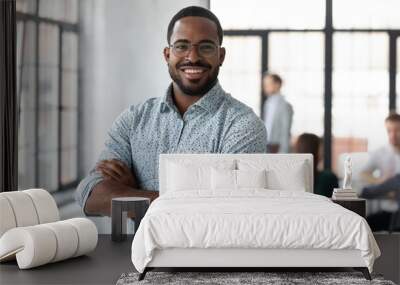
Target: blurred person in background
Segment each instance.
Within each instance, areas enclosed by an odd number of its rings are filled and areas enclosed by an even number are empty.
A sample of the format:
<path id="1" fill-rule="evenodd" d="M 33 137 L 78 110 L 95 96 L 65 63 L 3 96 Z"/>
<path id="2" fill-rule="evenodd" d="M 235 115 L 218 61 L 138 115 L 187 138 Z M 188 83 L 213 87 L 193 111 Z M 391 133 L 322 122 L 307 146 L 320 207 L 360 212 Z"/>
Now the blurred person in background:
<path id="1" fill-rule="evenodd" d="M 388 144 L 378 149 L 371 153 L 370 158 L 361 175 L 364 183 L 368 185 L 363 188 L 360 197 L 368 199 L 383 199 L 386 201 L 381 201 L 379 211 L 371 214 L 367 216 L 367 220 L 370 226 L 373 231 L 388 230 L 400 230 L 400 221 L 394 220 L 394 217 L 399 216 L 400 200 L 400 115 L 396 113 L 391 113 L 385 120 L 385 125 L 388 136 Z"/>
<path id="2" fill-rule="evenodd" d="M 302 133 L 297 139 L 294 149 L 295 153 L 311 153 L 313 156 L 314 176 L 314 193 L 328 197 L 331 197 L 334 188 L 338 188 L 338 179 L 336 175 L 332 172 L 328 170 L 320 170 L 319 166 L 323 156 L 323 148 L 322 139 L 316 135 L 309 133 Z"/>
<path id="3" fill-rule="evenodd" d="M 370 158 L 367 164 L 364 168 L 361 175 L 363 180 L 365 184 L 379 184 L 383 182 L 397 174 L 400 173 L 400 115 L 396 113 L 391 113 L 385 120 L 385 126 L 387 131 L 388 137 L 388 144 L 383 146 L 371 153 Z M 374 174 L 378 172 L 377 176 Z"/>
<path id="4" fill-rule="evenodd" d="M 367 186 L 363 188 L 361 194 L 361 198 L 370 199 L 386 199 L 392 200 L 394 204 L 397 204 L 397 210 L 387 209 L 383 206 L 378 212 L 371 214 L 367 216 L 367 220 L 370 226 L 373 231 L 390 230 L 400 230 L 400 210 L 399 212 L 400 204 L 400 174 L 397 174 L 392 177 L 379 184 L 374 184 Z"/>
<path id="5" fill-rule="evenodd" d="M 263 120 L 267 129 L 268 139 L 267 141 L 268 145 L 268 152 L 277 153 L 275 152 L 284 153 L 289 153 L 290 151 L 291 130 L 293 115 L 293 109 L 291 104 L 287 102 L 281 93 L 282 79 L 279 75 L 272 73 L 265 73 L 263 76 L 262 83 L 263 93 L 266 98 L 263 107 Z"/>

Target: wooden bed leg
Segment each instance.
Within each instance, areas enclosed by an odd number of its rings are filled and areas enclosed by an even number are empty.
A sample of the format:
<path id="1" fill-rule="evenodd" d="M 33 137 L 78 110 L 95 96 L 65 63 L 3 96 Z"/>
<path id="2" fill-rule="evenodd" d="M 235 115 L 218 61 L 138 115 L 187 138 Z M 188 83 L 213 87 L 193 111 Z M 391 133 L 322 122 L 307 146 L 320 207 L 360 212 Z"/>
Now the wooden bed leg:
<path id="1" fill-rule="evenodd" d="M 148 268 L 146 267 L 143 272 L 139 274 L 138 281 L 142 281 L 145 277 L 146 274 L 148 270 Z"/>
<path id="2" fill-rule="evenodd" d="M 366 280 L 372 280 L 371 276 L 367 267 L 357 267 L 353 269 L 356 269 L 354 270 L 360 271 L 362 272 Z"/>

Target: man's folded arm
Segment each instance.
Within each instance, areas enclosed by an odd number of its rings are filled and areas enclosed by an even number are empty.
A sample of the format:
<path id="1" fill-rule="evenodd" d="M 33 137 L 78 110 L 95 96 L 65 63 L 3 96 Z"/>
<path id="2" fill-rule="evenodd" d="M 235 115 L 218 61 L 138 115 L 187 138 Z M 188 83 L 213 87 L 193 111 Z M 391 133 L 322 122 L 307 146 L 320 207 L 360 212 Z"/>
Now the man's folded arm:
<path id="1" fill-rule="evenodd" d="M 153 200 L 158 197 L 158 191 L 152 191 L 136 189 L 122 184 L 114 181 L 110 179 L 104 179 L 99 183 L 95 185 L 88 198 L 84 207 L 84 212 L 90 215 L 101 215 L 110 216 L 111 212 L 111 202 L 112 198 L 119 197 L 145 197 Z"/>
<path id="2" fill-rule="evenodd" d="M 130 187 L 114 181 L 111 179 L 105 179 L 100 171 L 94 167 L 90 172 L 88 176 L 81 181 L 76 192 L 75 198 L 86 214 L 93 215 L 110 215 L 111 200 L 113 197 L 130 196 L 134 196 L 147 197 L 151 198 L 155 195 L 154 191 L 141 190 L 134 187 Z M 123 162 L 133 172 L 133 166 L 130 141 L 130 137 L 131 129 L 134 124 L 135 111 L 133 105 L 121 114 L 114 122 L 108 133 L 108 137 L 105 143 L 105 147 L 98 160 L 97 165 L 104 160 L 110 160 L 114 159 Z"/>

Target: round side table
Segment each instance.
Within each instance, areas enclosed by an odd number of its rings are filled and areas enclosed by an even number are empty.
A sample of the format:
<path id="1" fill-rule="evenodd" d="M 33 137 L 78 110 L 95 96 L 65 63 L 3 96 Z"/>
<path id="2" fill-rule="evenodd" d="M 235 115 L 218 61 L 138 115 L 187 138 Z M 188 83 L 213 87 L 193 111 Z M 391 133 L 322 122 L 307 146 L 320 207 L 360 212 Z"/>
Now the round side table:
<path id="1" fill-rule="evenodd" d="M 136 233 L 140 223 L 146 212 L 150 204 L 150 199 L 142 197 L 118 197 L 112 199 L 111 211 L 112 225 L 112 241 L 122 241 L 127 238 L 126 229 L 127 219 L 127 215 L 128 211 L 134 213 L 135 228 L 134 233 Z"/>

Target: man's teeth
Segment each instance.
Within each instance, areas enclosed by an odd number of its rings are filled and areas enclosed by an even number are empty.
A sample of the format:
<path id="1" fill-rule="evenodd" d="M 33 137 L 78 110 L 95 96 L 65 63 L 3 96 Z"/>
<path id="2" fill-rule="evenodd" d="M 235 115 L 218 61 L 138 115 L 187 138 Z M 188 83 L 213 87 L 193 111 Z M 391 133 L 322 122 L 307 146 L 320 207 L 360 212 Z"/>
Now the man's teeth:
<path id="1" fill-rule="evenodd" d="M 204 71 L 201 69 L 185 69 L 184 71 L 185 73 L 196 74 L 201 73 Z"/>

